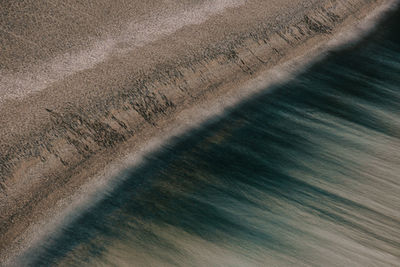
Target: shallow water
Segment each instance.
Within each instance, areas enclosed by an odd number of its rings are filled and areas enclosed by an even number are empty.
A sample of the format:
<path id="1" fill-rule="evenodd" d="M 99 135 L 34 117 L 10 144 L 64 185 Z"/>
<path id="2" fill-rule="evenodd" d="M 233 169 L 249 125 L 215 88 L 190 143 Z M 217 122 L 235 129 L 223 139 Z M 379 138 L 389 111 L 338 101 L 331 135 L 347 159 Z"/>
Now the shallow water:
<path id="1" fill-rule="evenodd" d="M 287 83 L 278 85 L 234 108 L 212 122 L 175 139 L 161 150 L 148 156 L 144 164 L 127 172 L 127 178 L 101 201 L 70 224 L 23 260 L 26 265 L 106 266 L 399 266 L 400 262 L 400 34 L 400 13 L 398 12 L 385 22 L 366 40 L 343 50 L 334 52 Z"/>

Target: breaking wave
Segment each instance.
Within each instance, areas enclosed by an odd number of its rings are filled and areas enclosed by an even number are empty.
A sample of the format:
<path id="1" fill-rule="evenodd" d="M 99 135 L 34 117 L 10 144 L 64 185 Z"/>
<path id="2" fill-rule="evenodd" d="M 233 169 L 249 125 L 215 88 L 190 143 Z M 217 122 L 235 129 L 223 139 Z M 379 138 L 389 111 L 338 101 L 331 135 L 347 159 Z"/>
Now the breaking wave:
<path id="1" fill-rule="evenodd" d="M 37 266 L 52 264 L 56 265 L 131 266 L 276 266 L 396 266 L 400 261 L 400 141 L 400 13 L 397 12 L 364 41 L 340 51 L 335 51 L 287 83 L 278 85 L 233 108 L 222 116 L 197 129 L 178 137 L 158 151 L 148 156 L 140 166 L 126 172 L 127 177 L 101 201 L 63 228 L 62 232 L 46 241 L 44 245 L 22 259 L 25 264 Z"/>

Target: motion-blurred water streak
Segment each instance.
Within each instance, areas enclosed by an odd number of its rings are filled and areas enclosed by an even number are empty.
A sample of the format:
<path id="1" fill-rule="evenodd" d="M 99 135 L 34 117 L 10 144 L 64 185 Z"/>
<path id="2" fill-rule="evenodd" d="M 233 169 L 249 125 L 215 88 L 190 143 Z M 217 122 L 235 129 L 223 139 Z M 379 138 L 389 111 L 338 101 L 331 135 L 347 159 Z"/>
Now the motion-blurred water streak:
<path id="1" fill-rule="evenodd" d="M 79 217 L 34 253 L 24 259 L 27 264 L 38 266 L 49 264 L 75 266 L 298 266 L 400 266 L 400 34 L 400 12 L 396 13 L 366 40 L 345 50 L 333 52 L 326 58 L 287 83 L 279 85 L 232 109 L 222 117 L 176 139 L 160 151 L 149 156 L 142 166 L 129 171 L 129 177 L 102 201 Z"/>

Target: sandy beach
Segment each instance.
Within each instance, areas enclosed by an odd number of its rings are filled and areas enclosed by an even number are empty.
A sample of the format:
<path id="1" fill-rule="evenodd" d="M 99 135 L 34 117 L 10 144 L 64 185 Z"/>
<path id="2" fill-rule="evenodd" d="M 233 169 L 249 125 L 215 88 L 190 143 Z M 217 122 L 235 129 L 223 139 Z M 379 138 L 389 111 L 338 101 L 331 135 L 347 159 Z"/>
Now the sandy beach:
<path id="1" fill-rule="evenodd" d="M 297 63 L 313 59 L 330 43 L 338 42 L 339 36 L 354 26 L 364 28 L 365 18 L 396 1 L 374 0 L 267 0 L 236 1 L 232 0 L 204 1 L 113 1 L 98 1 L 93 5 L 77 0 L 67 4 L 62 1 L 53 1 L 45 7 L 33 0 L 17 4 L 10 2 L 0 8 L 0 122 L 2 126 L 0 130 L 0 263 L 7 263 L 37 241 L 44 226 L 50 224 L 63 211 L 72 211 L 80 195 L 95 191 L 108 182 L 117 172 L 134 163 L 139 156 L 176 134 L 256 91 L 269 81 L 278 80 L 280 76 L 272 69 L 298 59 Z M 271 74 L 262 82 L 259 75 Z"/>

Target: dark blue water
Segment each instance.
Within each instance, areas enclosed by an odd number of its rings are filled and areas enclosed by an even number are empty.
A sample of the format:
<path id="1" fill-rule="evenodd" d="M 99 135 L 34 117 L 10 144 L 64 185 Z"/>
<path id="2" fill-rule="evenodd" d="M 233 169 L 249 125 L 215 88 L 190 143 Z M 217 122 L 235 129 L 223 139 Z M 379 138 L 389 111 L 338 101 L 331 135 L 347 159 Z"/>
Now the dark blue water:
<path id="1" fill-rule="evenodd" d="M 215 120 L 174 140 L 160 151 L 149 156 L 143 165 L 129 171 L 129 177 L 104 199 L 69 225 L 26 259 L 24 263 L 32 265 L 111 266 L 400 266 L 400 13 L 396 12 L 365 40 L 343 50 L 331 52 L 325 59 L 311 67 L 289 82 L 271 88 L 234 108 Z"/>

